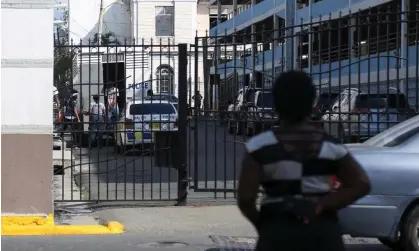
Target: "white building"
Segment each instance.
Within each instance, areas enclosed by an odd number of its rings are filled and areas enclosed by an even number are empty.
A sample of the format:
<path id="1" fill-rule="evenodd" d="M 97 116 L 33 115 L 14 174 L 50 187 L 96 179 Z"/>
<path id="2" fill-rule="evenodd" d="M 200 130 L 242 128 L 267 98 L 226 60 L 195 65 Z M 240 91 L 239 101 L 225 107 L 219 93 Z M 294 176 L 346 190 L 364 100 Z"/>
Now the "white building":
<path id="1" fill-rule="evenodd" d="M 184 43 L 194 45 L 196 34 L 204 37 L 210 26 L 210 11 L 208 3 L 202 3 L 196 0 L 177 0 L 173 1 L 157 0 L 152 1 L 134 0 L 103 0 L 103 25 L 102 34 L 113 32 L 120 45 L 118 46 L 109 45 L 109 47 L 103 46 L 98 49 L 97 45 L 86 46 L 92 43 L 99 28 L 99 16 L 101 0 L 69 0 L 69 35 L 74 45 L 80 44 L 84 45 L 78 53 L 78 67 L 74 67 L 74 86 L 81 84 L 88 87 L 81 91 L 96 94 L 107 88 L 101 83 L 119 82 L 117 87 L 121 89 L 134 86 L 141 88 L 152 88 L 154 93 L 169 92 L 177 96 L 178 90 L 177 62 L 178 54 L 177 44 Z M 198 74 L 199 89 L 203 89 L 203 65 L 202 56 L 198 57 L 198 68 L 195 72 L 195 61 L 194 48 L 190 48 L 191 52 L 188 61 L 188 77 L 191 81 L 192 88 L 187 92 L 193 93 L 195 73 Z M 82 95 L 85 107 L 90 95 Z M 126 96 L 131 95 L 127 89 Z"/>

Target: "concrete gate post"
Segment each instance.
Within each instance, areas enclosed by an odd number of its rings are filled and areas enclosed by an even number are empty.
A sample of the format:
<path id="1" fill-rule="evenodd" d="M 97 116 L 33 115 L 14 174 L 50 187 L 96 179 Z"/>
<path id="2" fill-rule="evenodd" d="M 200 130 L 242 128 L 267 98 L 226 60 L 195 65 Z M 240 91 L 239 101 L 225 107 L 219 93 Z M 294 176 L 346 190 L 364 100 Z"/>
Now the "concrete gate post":
<path id="1" fill-rule="evenodd" d="M 1 0 L 1 29 L 2 33 L 1 78 L 1 197 L 2 226 L 9 224 L 53 224 L 52 172 L 52 123 L 53 49 L 53 12 L 54 0 Z"/>

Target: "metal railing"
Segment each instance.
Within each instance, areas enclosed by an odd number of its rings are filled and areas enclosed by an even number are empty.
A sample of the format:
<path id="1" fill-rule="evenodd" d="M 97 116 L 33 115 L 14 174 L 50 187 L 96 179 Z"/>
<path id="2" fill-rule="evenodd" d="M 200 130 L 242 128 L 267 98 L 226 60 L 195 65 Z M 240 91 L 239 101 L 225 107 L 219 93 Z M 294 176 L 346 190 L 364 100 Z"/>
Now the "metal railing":
<path id="1" fill-rule="evenodd" d="M 418 23 L 419 11 L 401 12 L 387 9 L 383 12 L 365 13 L 360 12 L 334 19 L 325 19 L 274 30 L 260 30 L 255 33 L 235 33 L 230 35 L 197 37 L 195 44 L 199 45 L 194 57 L 203 54 L 212 53 L 213 60 L 204 64 L 204 96 L 203 107 L 192 118 L 194 129 L 188 138 L 191 146 L 202 145 L 200 149 L 191 148 L 192 154 L 188 156 L 191 175 L 190 186 L 200 192 L 212 192 L 215 198 L 229 198 L 235 196 L 237 178 L 244 149 L 243 144 L 252 136 L 277 125 L 280 118 L 275 115 L 270 90 L 276 75 L 288 69 L 303 69 L 311 74 L 321 96 L 313 107 L 311 123 L 340 139 L 343 143 L 360 143 L 418 114 L 419 108 L 419 48 L 417 44 L 419 33 Z M 245 46 L 257 47 L 258 42 L 265 46 L 245 54 L 233 49 Z M 374 20 L 378 15 L 383 21 L 377 23 L 361 21 L 367 18 Z M 227 55 L 235 55 L 242 59 L 228 60 Z M 219 50 L 220 47 L 230 47 L 234 51 Z M 222 43 L 222 41 L 233 41 L 232 36 L 236 44 Z M 399 16 L 400 20 L 395 20 L 393 16 Z M 257 97 L 264 96 L 265 100 Z M 271 36 L 276 33 L 278 37 Z"/>

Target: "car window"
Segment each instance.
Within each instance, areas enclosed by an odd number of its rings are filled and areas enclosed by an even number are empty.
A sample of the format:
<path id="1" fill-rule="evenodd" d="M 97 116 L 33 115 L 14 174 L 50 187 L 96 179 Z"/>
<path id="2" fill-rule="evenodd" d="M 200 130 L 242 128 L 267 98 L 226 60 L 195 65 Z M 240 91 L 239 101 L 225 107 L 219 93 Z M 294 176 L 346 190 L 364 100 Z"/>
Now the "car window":
<path id="1" fill-rule="evenodd" d="M 171 98 L 170 102 L 178 102 L 178 98 L 177 97 L 172 95 L 172 96 L 169 97 Z"/>
<path id="2" fill-rule="evenodd" d="M 419 132 L 411 137 L 403 143 L 402 144 L 408 149 L 414 150 L 415 152 L 419 152 Z"/>
<path id="3" fill-rule="evenodd" d="M 413 137 L 414 137 L 419 134 L 419 125 L 418 127 L 414 129 L 400 135 L 384 145 L 384 147 L 394 147 L 399 145 L 407 141 Z"/>
<path id="4" fill-rule="evenodd" d="M 321 93 L 317 100 L 317 105 L 322 106 L 322 105 L 329 106 L 333 105 L 334 102 L 338 96 L 338 94 L 334 93 L 323 93 L 322 95 Z"/>
<path id="5" fill-rule="evenodd" d="M 334 107 L 337 107 L 337 111 L 344 111 L 346 112 L 349 108 L 348 103 L 348 99 L 349 95 L 345 94 L 343 95 L 341 95 L 340 98 L 336 100 L 338 102 L 335 102 Z"/>
<path id="6" fill-rule="evenodd" d="M 235 100 L 233 101 L 237 102 L 239 98 L 239 97 L 242 92 L 241 91 L 237 93 L 235 97 Z"/>
<path id="7" fill-rule="evenodd" d="M 399 142 L 401 138 L 405 137 L 402 135 L 407 134 L 408 137 L 408 134 L 412 132 L 411 131 L 415 130 L 419 130 L 419 115 L 396 125 L 378 134 L 364 142 L 363 144 L 373 146 L 385 146 L 389 144 L 396 144 L 394 143 L 390 143 L 393 141 L 397 141 L 396 139 L 399 138 L 398 140 Z"/>
<path id="8" fill-rule="evenodd" d="M 347 95 L 345 94 L 341 94 L 337 100 L 336 98 L 336 101 L 334 105 L 334 107 L 338 107 L 342 105 L 343 102 L 344 104 L 345 99 L 346 101 Z"/>
<path id="9" fill-rule="evenodd" d="M 258 95 L 257 103 L 257 107 L 266 108 L 273 108 L 273 98 L 272 93 L 268 92 L 263 92 Z"/>
<path id="10" fill-rule="evenodd" d="M 377 109 L 386 108 L 387 104 L 386 99 L 376 95 L 370 95 L 360 94 L 362 95 L 358 95 L 355 101 L 355 106 L 356 108 L 360 108 Z"/>
<path id="11" fill-rule="evenodd" d="M 237 96 L 236 101 L 234 102 L 239 103 L 242 101 L 243 101 L 243 94 L 241 91 Z"/>
<path id="12" fill-rule="evenodd" d="M 398 93 L 400 94 L 380 94 L 380 98 L 381 98 L 387 101 L 386 102 L 389 108 L 408 108 L 409 106 L 409 105 L 404 94 Z"/>
<path id="13" fill-rule="evenodd" d="M 134 115 L 147 114 L 171 114 L 176 113 L 175 109 L 172 104 L 164 103 L 145 103 L 143 104 L 132 104 L 130 107 L 130 114 Z"/>

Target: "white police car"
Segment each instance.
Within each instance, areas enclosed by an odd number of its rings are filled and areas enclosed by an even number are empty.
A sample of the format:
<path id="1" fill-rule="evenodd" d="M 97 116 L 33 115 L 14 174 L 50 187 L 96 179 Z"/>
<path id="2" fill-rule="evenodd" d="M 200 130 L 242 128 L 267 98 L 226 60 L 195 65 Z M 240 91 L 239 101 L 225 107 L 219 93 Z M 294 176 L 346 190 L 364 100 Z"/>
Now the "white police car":
<path id="1" fill-rule="evenodd" d="M 123 123 L 118 123 L 116 134 L 115 136 L 118 150 L 118 152 L 123 153 L 124 151 L 137 145 L 152 144 L 154 141 L 155 133 L 159 131 L 177 131 L 178 129 L 177 123 L 178 119 L 178 114 L 177 110 L 172 103 L 164 100 L 134 100 L 127 103 L 126 110 Z"/>

